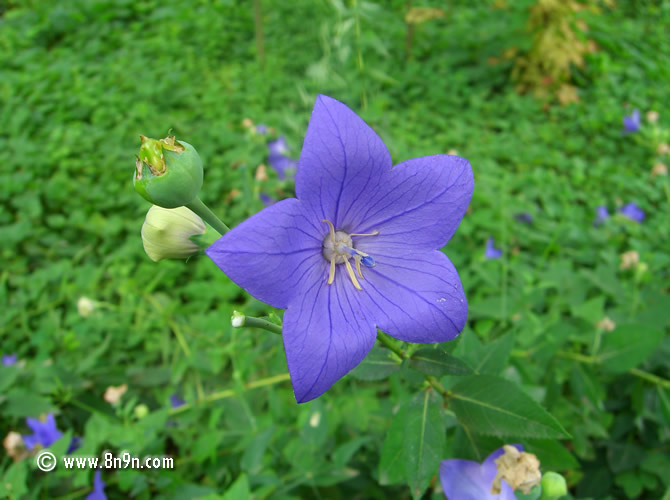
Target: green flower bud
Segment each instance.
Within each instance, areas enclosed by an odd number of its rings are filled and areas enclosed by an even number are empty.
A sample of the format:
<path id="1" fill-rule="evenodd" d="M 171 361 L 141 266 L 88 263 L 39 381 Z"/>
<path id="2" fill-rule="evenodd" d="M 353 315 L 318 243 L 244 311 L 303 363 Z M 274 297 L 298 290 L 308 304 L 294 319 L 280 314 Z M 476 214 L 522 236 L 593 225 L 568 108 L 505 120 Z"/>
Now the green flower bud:
<path id="1" fill-rule="evenodd" d="M 148 210 L 141 232 L 144 249 L 147 254 L 153 261 L 157 262 L 163 259 L 185 259 L 199 252 L 201 247 L 190 239 L 196 235 L 201 235 L 206 232 L 206 227 L 201 218 L 186 207 L 167 209 L 154 205 Z"/>
<path id="2" fill-rule="evenodd" d="M 150 139 L 141 135 L 142 142 L 137 160 L 133 183 L 137 192 L 148 201 L 163 208 L 175 208 L 189 204 L 197 197 L 203 183 L 203 172 L 201 159 L 194 147 L 185 142 L 177 142 L 173 135 L 160 140 Z"/>
<path id="3" fill-rule="evenodd" d="M 567 495 L 567 487 L 565 477 L 555 472 L 549 471 L 544 473 L 541 480 L 542 494 L 540 500 L 556 500 L 566 495 Z"/>
<path id="4" fill-rule="evenodd" d="M 139 419 L 141 419 L 145 417 L 149 414 L 149 408 L 144 404 L 140 404 L 134 408 L 134 412 L 136 417 Z"/>

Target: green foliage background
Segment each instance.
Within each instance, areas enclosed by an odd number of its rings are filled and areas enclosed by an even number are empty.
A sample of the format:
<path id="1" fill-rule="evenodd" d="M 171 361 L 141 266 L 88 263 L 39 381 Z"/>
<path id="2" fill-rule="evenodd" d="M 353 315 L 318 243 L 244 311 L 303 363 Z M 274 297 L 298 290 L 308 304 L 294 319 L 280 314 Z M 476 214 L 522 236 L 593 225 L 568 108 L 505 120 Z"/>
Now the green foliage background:
<path id="1" fill-rule="evenodd" d="M 175 457 L 175 470 L 103 470 L 110 498 L 442 498 L 435 470 L 422 470 L 403 447 L 402 436 L 413 434 L 416 405 L 431 406 L 427 420 L 436 457 L 480 460 L 504 442 L 519 442 L 539 456 L 545 470 L 558 470 L 567 476 L 573 498 L 670 498 L 670 300 L 668 285 L 670 262 L 669 178 L 650 176 L 658 140 L 669 128 L 670 1 L 631 1 L 587 18 L 590 36 L 600 47 L 573 76 L 581 100 L 564 108 L 516 94 L 509 77 L 514 61 L 488 64 L 506 48 L 528 50 L 533 38 L 523 30 L 531 1 L 523 0 L 501 10 L 484 0 L 422 3 L 444 9 L 447 16 L 415 26 L 411 59 L 406 59 L 406 1 L 262 1 L 266 64 L 261 68 L 256 51 L 253 4 L 236 0 L 65 0 L 0 2 L 0 330 L 3 354 L 17 353 L 22 364 L 0 368 L 0 431 L 29 433 L 24 419 L 52 411 L 66 436 L 54 446 L 64 452 L 71 435 L 84 437 L 77 456 L 98 456 L 103 450 Z M 139 233 L 148 204 L 134 193 L 130 183 L 140 134 L 161 138 L 169 131 L 197 147 L 206 167 L 202 198 L 231 226 L 263 208 L 258 193 L 291 196 L 290 183 L 254 180 L 254 168 L 266 159 L 265 139 L 241 127 L 244 118 L 269 125 L 285 136 L 297 158 L 316 93 L 337 97 L 361 115 L 384 139 L 395 161 L 455 149 L 473 164 L 476 186 L 471 209 L 445 250 L 459 270 L 470 305 L 469 325 L 459 340 L 440 346 L 482 377 L 454 375 L 454 365 L 435 371 L 432 353 L 383 372 L 365 365 L 313 402 L 297 406 L 289 384 L 281 339 L 265 331 L 230 328 L 233 308 L 258 317 L 273 311 L 236 287 L 205 257 L 155 264 L 144 254 Z M 421 391 L 422 372 L 437 375 L 453 394 L 491 391 L 515 383 L 514 402 L 523 414 L 527 398 L 542 404 L 566 430 L 532 434 L 486 414 L 462 423 L 463 400 L 445 406 L 431 391 Z M 15 463 L 5 454 L 0 462 L 0 494 L 15 498 L 82 498 L 90 492 L 91 470 L 39 472 L 30 457 Z M 632 200 L 648 214 L 642 225 L 617 216 L 594 228 L 595 206 L 607 204 L 611 211 Z M 622 136 L 622 117 L 636 108 L 661 113 L 655 137 L 648 122 L 637 135 Z M 636 249 L 648 270 L 619 270 L 620 253 Z M 107 386 L 125 384 L 130 388 L 116 408 L 102 400 Z M 484 260 L 484 243 L 492 235 L 505 254 L 501 260 Z M 77 300 L 86 295 L 98 303 L 91 317 L 78 315 Z M 189 404 L 172 410 L 167 399 L 175 392 Z M 606 316 L 618 325 L 611 333 L 594 325 Z M 518 212 L 530 212 L 535 221 L 527 226 L 513 219 Z M 388 351 L 378 348 L 373 358 L 388 362 Z M 134 409 L 147 404 L 150 413 L 140 419 Z"/>

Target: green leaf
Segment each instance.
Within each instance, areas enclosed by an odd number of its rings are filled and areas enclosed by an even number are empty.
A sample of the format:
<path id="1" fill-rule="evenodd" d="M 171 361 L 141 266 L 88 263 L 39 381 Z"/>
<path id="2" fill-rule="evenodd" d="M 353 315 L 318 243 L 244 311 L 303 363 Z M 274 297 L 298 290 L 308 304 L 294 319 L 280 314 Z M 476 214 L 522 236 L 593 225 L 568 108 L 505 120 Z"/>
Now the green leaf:
<path id="1" fill-rule="evenodd" d="M 619 326 L 614 330 L 605 334 L 603 338 L 601 351 L 598 355 L 598 359 L 604 370 L 613 373 L 623 373 L 638 365 L 652 355 L 662 340 L 664 335 L 662 330 L 642 324 L 625 324 Z"/>
<path id="2" fill-rule="evenodd" d="M 53 406 L 48 399 L 20 388 L 16 388 L 7 392 L 6 407 L 4 411 L 5 416 L 24 417 L 32 417 L 36 418 L 43 413 L 48 413 L 53 410 Z"/>
<path id="3" fill-rule="evenodd" d="M 496 375 L 502 372 L 506 365 L 514 342 L 514 338 L 512 334 L 507 334 L 482 347 L 481 355 L 473 362 L 473 366 L 476 373 Z"/>
<path id="4" fill-rule="evenodd" d="M 451 408 L 462 423 L 475 432 L 488 435 L 522 437 L 531 437 L 547 439 L 569 438 L 569 435 L 557 420 L 517 386 L 509 381 L 488 375 L 466 376 L 452 388 Z"/>
<path id="5" fill-rule="evenodd" d="M 11 464 L 5 472 L 0 483 L 0 497 L 5 498 L 14 498 L 19 499 L 29 492 L 26 486 L 27 472 L 27 466 L 28 460 L 24 460 Z"/>
<path id="6" fill-rule="evenodd" d="M 243 472 L 237 479 L 229 489 L 225 493 L 222 500 L 247 500 L 251 497 L 247 475 Z"/>
<path id="7" fill-rule="evenodd" d="M 547 470 L 564 471 L 579 468 L 579 463 L 575 457 L 558 441 L 554 440 L 538 439 L 526 439 L 523 444 L 526 450 L 536 455 L 540 461 L 543 470 Z"/>
<path id="8" fill-rule="evenodd" d="M 248 472 L 259 472 L 263 457 L 272 439 L 276 429 L 272 427 L 262 431 L 257 435 L 254 438 L 245 450 L 240 462 L 241 469 Z"/>
<path id="9" fill-rule="evenodd" d="M 392 353 L 387 349 L 375 345 L 363 361 L 350 373 L 354 378 L 365 381 L 373 381 L 385 379 L 395 372 L 399 370 L 401 366 L 399 362 L 391 358 Z"/>
<path id="10" fill-rule="evenodd" d="M 362 437 L 356 438 L 345 443 L 337 448 L 333 453 L 331 458 L 336 468 L 343 468 L 361 446 L 371 440 L 371 436 Z"/>
<path id="11" fill-rule="evenodd" d="M 446 352 L 440 348 L 431 348 L 422 348 L 415 352 L 410 361 L 410 366 L 426 374 L 439 377 L 445 375 L 464 375 L 471 374 L 472 370 L 466 362 Z"/>
<path id="12" fill-rule="evenodd" d="M 446 435 L 442 425 L 440 414 L 440 401 L 434 391 L 426 390 L 416 395 L 409 404 L 405 417 L 405 423 L 403 449 L 403 459 L 412 496 L 416 499 L 421 497 L 431 479 L 438 471 L 440 462 L 444 457 L 444 453 L 446 442 Z"/>
<path id="13" fill-rule="evenodd" d="M 407 474 L 403 457 L 403 446 L 406 426 L 405 417 L 407 407 L 403 404 L 393 418 L 382 447 L 379 469 L 379 484 L 384 485 L 398 484 L 406 482 Z"/>

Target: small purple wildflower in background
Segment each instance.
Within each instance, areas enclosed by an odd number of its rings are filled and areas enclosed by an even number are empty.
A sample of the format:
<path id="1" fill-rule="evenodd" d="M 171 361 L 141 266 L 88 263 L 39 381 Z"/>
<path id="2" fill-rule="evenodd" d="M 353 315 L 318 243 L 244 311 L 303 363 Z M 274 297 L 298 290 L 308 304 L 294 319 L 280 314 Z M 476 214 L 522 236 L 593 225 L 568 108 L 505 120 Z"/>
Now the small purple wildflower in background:
<path id="1" fill-rule="evenodd" d="M 296 169 L 298 165 L 297 162 L 288 156 L 289 148 L 284 136 L 280 136 L 277 140 L 268 142 L 268 162 L 273 169 L 277 172 L 279 179 L 284 179 L 286 175 L 286 171 L 290 169 Z"/>
<path id="2" fill-rule="evenodd" d="M 512 487 L 503 480 L 501 482 L 501 491 L 498 495 L 490 492 L 498 471 L 495 461 L 505 453 L 503 448 L 499 448 L 488 456 L 483 463 L 459 459 L 449 459 L 441 462 L 439 471 L 442 488 L 448 500 L 517 500 Z M 517 449 L 522 450 L 519 445 L 514 445 Z"/>
<path id="3" fill-rule="evenodd" d="M 14 365 L 18 361 L 18 357 L 17 354 L 11 354 L 7 355 L 3 355 L 2 358 L 2 362 L 4 366 L 9 366 Z"/>
<path id="4" fill-rule="evenodd" d="M 73 436 L 71 440 L 70 444 L 65 454 L 69 454 L 75 451 L 81 446 L 82 438 L 78 436 Z"/>
<path id="5" fill-rule="evenodd" d="M 316 100 L 300 156 L 296 178 L 296 198 L 284 199 L 257 213 L 221 237 L 206 252 L 225 274 L 259 300 L 285 310 L 283 318 L 283 341 L 296 400 L 301 403 L 320 396 L 364 359 L 375 343 L 378 328 L 400 340 L 418 343 L 436 343 L 453 339 L 463 330 L 467 317 L 467 304 L 458 273 L 441 249 L 454 234 L 471 199 L 474 186 L 473 172 L 467 160 L 458 156 L 438 155 L 407 160 L 392 168 L 391 156 L 379 136 L 349 108 L 332 98 L 320 95 Z"/>
<path id="6" fill-rule="evenodd" d="M 620 208 L 619 212 L 624 216 L 636 222 L 641 223 L 645 218 L 645 212 L 634 203 L 632 202 L 627 204 Z"/>
<path id="7" fill-rule="evenodd" d="M 631 116 L 624 116 L 623 120 L 624 128 L 624 133 L 632 133 L 636 132 L 640 129 L 641 123 L 640 114 L 638 109 L 634 109 L 634 110 Z"/>
<path id="8" fill-rule="evenodd" d="M 604 223 L 610 216 L 610 215 L 606 206 L 602 205 L 596 208 L 596 217 L 594 222 L 594 226 L 598 226 Z"/>
<path id="9" fill-rule="evenodd" d="M 524 213 L 519 213 L 514 216 L 517 221 L 523 223 L 528 224 L 532 224 L 533 220 L 533 218 L 530 213 L 526 212 L 522 212 Z"/>
<path id="10" fill-rule="evenodd" d="M 49 413 L 45 421 L 43 422 L 37 419 L 31 418 L 26 418 L 26 424 L 35 432 L 31 435 L 22 436 L 25 444 L 28 449 L 33 450 L 38 444 L 45 448 L 47 448 L 61 437 L 62 433 L 57 429 L 53 413 Z"/>
<path id="11" fill-rule="evenodd" d="M 177 408 L 186 404 L 186 402 L 176 394 L 172 394 L 169 398 L 172 408 Z"/>
<path id="12" fill-rule="evenodd" d="M 263 203 L 266 207 L 271 205 L 275 203 L 276 201 L 275 199 L 264 193 L 259 193 L 259 198 Z"/>
<path id="13" fill-rule="evenodd" d="M 262 135 L 263 135 L 267 134 L 268 130 L 268 127 L 264 124 L 260 124 L 255 127 L 256 132 Z"/>
<path id="14" fill-rule="evenodd" d="M 488 259 L 496 259 L 501 258 L 503 251 L 494 247 L 494 238 L 490 237 L 487 241 L 486 246 L 484 257 Z"/>
<path id="15" fill-rule="evenodd" d="M 94 476 L 93 489 L 91 493 L 86 497 L 86 500 L 107 500 L 107 497 L 104 491 L 105 485 L 106 484 L 101 478 L 101 471 L 97 470 Z"/>

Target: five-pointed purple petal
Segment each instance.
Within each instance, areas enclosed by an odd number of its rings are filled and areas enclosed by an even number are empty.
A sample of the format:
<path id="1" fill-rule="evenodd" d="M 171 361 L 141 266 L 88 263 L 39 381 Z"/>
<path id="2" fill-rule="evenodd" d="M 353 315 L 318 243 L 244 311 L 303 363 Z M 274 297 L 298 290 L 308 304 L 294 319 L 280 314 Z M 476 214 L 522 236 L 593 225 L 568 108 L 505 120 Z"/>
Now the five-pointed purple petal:
<path id="1" fill-rule="evenodd" d="M 365 357 L 375 342 L 377 326 L 398 339 L 419 342 L 440 342 L 454 338 L 463 329 L 467 316 L 467 305 L 458 274 L 448 258 L 439 251 L 453 235 L 471 199 L 473 187 L 473 175 L 468 162 L 464 158 L 442 155 L 413 159 L 393 167 L 389 153 L 381 139 L 352 111 L 340 102 L 325 96 L 318 96 L 300 157 L 296 180 L 297 199 L 283 200 L 256 214 L 225 235 L 207 250 L 207 254 L 234 281 L 258 299 L 285 310 L 283 336 L 288 366 L 297 402 L 306 402 L 321 395 Z M 372 256 L 377 265 L 364 268 L 361 290 L 355 288 L 343 264 L 337 264 L 332 284 L 328 284 L 330 263 L 324 256 L 324 240 L 330 234 L 325 220 L 331 221 L 336 230 L 352 235 L 353 247 Z M 355 236 L 359 233 L 373 233 L 369 236 Z"/>
<path id="2" fill-rule="evenodd" d="M 482 464 L 473 461 L 458 459 L 445 460 L 441 462 L 439 471 L 442 488 L 448 500 L 517 500 L 511 487 L 502 479 L 501 484 L 501 492 L 497 494 L 491 494 L 491 487 L 497 471 L 495 460 L 504 454 L 504 449 L 500 448 L 488 456 Z M 518 445 L 512 445 L 521 451 L 522 447 Z"/>
<path id="3" fill-rule="evenodd" d="M 28 449 L 33 450 L 36 445 L 40 445 L 45 448 L 47 448 L 61 437 L 62 433 L 57 429 L 53 413 L 49 413 L 44 421 L 32 418 L 27 418 L 26 423 L 33 431 L 33 435 L 27 435 L 23 436 L 24 443 Z"/>

